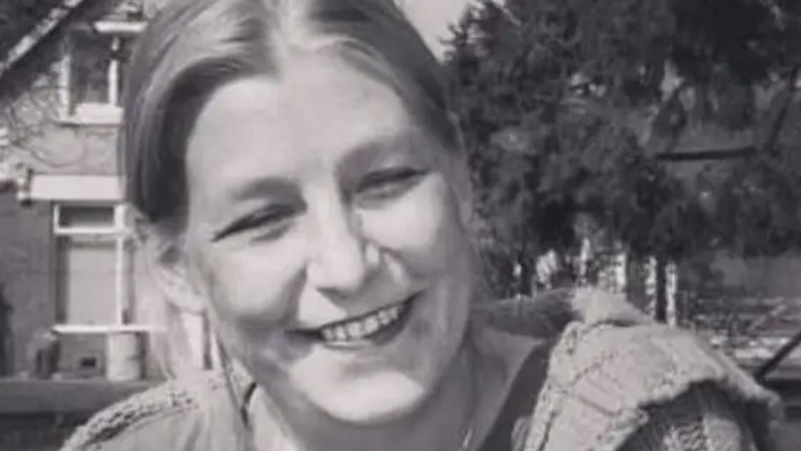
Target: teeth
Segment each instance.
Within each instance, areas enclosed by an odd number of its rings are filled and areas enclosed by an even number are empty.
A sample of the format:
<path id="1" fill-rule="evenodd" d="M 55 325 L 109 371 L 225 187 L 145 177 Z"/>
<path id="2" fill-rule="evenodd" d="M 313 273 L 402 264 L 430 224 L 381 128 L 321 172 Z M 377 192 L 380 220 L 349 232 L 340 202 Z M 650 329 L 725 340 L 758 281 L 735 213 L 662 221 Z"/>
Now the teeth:
<path id="1" fill-rule="evenodd" d="M 347 324 L 347 329 L 348 335 L 354 337 L 363 335 L 362 330 L 363 332 L 362 323 L 360 322 L 355 322 L 355 321 Z"/>
<path id="2" fill-rule="evenodd" d="M 335 335 L 332 329 L 333 328 L 326 328 L 321 330 L 321 333 L 325 341 L 334 341 L 335 339 Z"/>
<path id="3" fill-rule="evenodd" d="M 366 334 L 371 334 L 377 331 L 382 326 L 377 317 L 371 316 L 365 320 L 364 325 L 365 323 Z"/>
<path id="4" fill-rule="evenodd" d="M 344 342 L 362 339 L 384 328 L 393 324 L 400 318 L 402 311 L 402 306 L 398 305 L 385 308 L 365 317 L 322 328 L 320 331 L 323 339 L 328 342 Z"/>

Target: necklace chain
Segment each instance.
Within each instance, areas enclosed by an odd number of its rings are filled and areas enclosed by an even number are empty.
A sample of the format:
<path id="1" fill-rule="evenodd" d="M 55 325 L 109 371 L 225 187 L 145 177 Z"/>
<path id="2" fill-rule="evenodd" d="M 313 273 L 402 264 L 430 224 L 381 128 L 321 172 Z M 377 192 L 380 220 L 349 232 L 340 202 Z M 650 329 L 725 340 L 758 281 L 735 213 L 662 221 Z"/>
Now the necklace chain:
<path id="1" fill-rule="evenodd" d="M 462 439 L 459 447 L 459 451 L 467 451 L 471 445 L 474 431 L 474 425 L 471 423 L 467 429 Z"/>
<path id="2" fill-rule="evenodd" d="M 468 409 L 467 426 L 459 444 L 458 451 L 468 451 L 473 441 L 475 430 L 475 419 L 478 407 L 478 396 L 476 388 L 475 373 L 470 380 L 470 408 Z M 243 397 L 243 401 L 239 407 L 239 412 L 242 416 L 243 424 L 245 428 L 250 429 L 250 422 L 248 416 L 247 407 L 250 402 L 256 387 L 255 382 L 251 382 L 252 386 L 248 386 L 245 390 L 245 394 Z M 230 368 L 226 368 L 224 372 L 228 386 L 233 390 L 233 374 L 231 374 Z M 250 440 L 247 441 L 246 445 L 255 450 L 255 446 L 254 436 L 250 434 Z"/>
<path id="3" fill-rule="evenodd" d="M 471 376 L 469 379 L 469 397 L 470 401 L 466 423 L 467 427 L 465 430 L 459 445 L 458 451 L 468 451 L 473 441 L 475 430 L 475 424 L 479 402 L 476 377 L 478 377 L 478 372 L 476 368 L 471 369 L 470 360 L 472 360 L 469 351 L 472 350 L 477 352 L 478 351 L 472 348 L 473 343 L 469 341 L 468 348 L 468 357 L 467 370 Z"/>

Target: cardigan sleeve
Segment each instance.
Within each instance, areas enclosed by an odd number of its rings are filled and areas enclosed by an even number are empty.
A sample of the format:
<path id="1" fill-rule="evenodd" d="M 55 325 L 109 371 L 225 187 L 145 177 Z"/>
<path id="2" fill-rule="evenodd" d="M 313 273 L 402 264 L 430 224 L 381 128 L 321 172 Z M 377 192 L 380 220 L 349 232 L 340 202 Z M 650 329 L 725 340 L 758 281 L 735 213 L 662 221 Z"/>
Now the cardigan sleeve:
<path id="1" fill-rule="evenodd" d="M 696 386 L 667 404 L 657 406 L 650 408 L 648 422 L 625 443 L 620 451 L 757 451 L 755 444 L 742 412 L 737 411 L 722 392 L 710 385 Z"/>

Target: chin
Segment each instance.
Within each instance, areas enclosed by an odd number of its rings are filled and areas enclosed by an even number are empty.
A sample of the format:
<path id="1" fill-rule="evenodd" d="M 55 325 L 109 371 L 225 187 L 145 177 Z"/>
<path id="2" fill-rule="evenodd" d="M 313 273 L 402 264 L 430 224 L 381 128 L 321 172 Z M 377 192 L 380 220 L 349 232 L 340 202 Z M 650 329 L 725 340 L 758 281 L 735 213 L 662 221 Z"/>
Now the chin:
<path id="1" fill-rule="evenodd" d="M 372 370 L 340 373 L 341 377 L 335 377 L 327 390 L 317 390 L 315 404 L 329 416 L 348 423 L 368 426 L 391 422 L 413 414 L 435 395 L 459 351 L 462 340 L 456 338 L 462 334 L 455 334 L 449 339 L 436 340 L 431 343 L 428 339 L 407 341 L 402 348 L 402 359 L 391 359 L 384 368 L 373 368 Z"/>
<path id="2" fill-rule="evenodd" d="M 353 380 L 341 385 L 336 389 L 329 390 L 325 393 L 320 393 L 320 398 L 314 403 L 329 416 L 339 421 L 362 426 L 378 425 L 394 421 L 412 413 L 420 407 L 431 394 L 432 384 L 422 384 L 408 377 L 398 374 L 390 375 L 377 375 L 367 379 Z"/>

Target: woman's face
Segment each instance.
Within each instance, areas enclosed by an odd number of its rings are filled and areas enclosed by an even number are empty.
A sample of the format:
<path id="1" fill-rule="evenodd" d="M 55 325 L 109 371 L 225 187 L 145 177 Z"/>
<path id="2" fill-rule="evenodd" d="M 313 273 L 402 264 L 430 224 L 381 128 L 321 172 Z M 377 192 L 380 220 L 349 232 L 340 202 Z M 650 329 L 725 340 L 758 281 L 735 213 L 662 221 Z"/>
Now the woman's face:
<path id="1" fill-rule="evenodd" d="M 215 91 L 202 109 L 187 144 L 188 215 L 184 249 L 190 281 L 207 302 L 216 330 L 229 351 L 249 369 L 256 379 L 284 401 L 316 409 L 336 419 L 370 425 L 394 419 L 412 410 L 432 393 L 462 344 L 472 292 L 472 258 L 463 221 L 468 206 L 463 166 L 427 132 L 417 125 L 394 89 L 359 72 L 341 60 L 316 54 L 291 58 L 278 79 L 256 77 L 232 82 Z"/>

